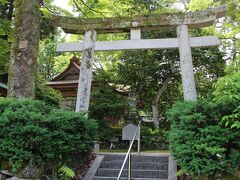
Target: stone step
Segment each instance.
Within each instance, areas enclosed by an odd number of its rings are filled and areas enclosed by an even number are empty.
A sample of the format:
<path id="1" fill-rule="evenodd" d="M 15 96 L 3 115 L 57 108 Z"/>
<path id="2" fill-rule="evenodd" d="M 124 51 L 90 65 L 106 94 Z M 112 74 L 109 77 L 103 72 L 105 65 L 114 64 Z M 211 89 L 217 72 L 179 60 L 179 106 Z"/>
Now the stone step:
<path id="1" fill-rule="evenodd" d="M 153 170 L 168 170 L 168 163 L 160 163 L 144 162 L 132 162 L 131 165 L 132 169 L 136 169 Z M 119 162 L 115 161 L 103 161 L 100 166 L 100 168 L 105 168 L 116 169 L 120 169 L 122 167 L 123 161 Z M 129 167 L 128 166 L 128 161 L 125 165 L 125 168 Z"/>
<path id="2" fill-rule="evenodd" d="M 132 174 L 132 177 L 135 178 L 150 178 L 167 179 L 168 177 L 168 171 L 166 170 L 141 170 L 133 169 L 131 170 Z M 113 177 L 117 177 L 120 171 L 120 169 L 113 169 L 103 168 L 99 168 L 96 173 L 95 176 Z M 124 171 L 123 169 L 122 177 L 127 177 L 128 173 L 128 171 L 126 168 Z"/>
<path id="3" fill-rule="evenodd" d="M 117 177 L 106 177 L 100 176 L 96 176 L 92 179 L 95 180 L 117 180 Z M 131 178 L 131 180 L 167 180 L 167 177 L 166 179 L 152 178 Z M 119 179 L 122 180 L 128 180 L 128 178 L 127 177 L 123 178 L 125 177 Z"/>
<path id="4" fill-rule="evenodd" d="M 168 163 L 168 156 L 150 156 L 136 155 L 132 155 L 131 158 L 132 162 L 147 162 L 158 163 L 156 162 L 164 163 Z M 104 160 L 103 158 L 104 163 L 106 161 L 112 161 L 110 162 L 117 161 L 121 161 L 121 160 L 123 161 L 125 157 L 125 155 L 117 155 L 111 154 L 109 155 L 105 155 Z"/>

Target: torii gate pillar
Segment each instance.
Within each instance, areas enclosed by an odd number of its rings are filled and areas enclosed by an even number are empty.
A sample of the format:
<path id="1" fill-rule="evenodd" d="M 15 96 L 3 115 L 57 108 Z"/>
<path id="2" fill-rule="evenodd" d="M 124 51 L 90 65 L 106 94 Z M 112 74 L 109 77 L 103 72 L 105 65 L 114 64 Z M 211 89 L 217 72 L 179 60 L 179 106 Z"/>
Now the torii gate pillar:
<path id="1" fill-rule="evenodd" d="M 95 46 L 96 36 L 96 31 L 92 30 L 90 31 L 86 31 L 85 34 L 85 39 L 83 47 L 82 56 L 81 66 L 80 71 L 78 87 L 77 98 L 76 108 L 76 112 L 87 112 L 89 107 L 90 93 L 91 89 L 92 77 L 92 70 L 94 55 Z"/>
<path id="2" fill-rule="evenodd" d="M 186 25 L 179 25 L 177 28 L 177 30 L 179 45 L 180 61 L 181 73 L 183 88 L 184 99 L 185 101 L 189 101 L 196 100 L 197 98 L 196 88 L 194 75 L 193 70 L 192 55 L 191 51 L 191 47 L 190 40 L 188 32 L 188 26 Z"/>

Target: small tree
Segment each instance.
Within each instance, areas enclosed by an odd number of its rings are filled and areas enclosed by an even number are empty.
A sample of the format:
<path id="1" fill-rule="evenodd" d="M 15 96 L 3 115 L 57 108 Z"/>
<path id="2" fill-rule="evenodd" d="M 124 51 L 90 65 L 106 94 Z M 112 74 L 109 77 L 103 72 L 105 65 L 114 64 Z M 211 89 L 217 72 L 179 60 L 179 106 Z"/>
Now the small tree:
<path id="1" fill-rule="evenodd" d="M 224 121 L 227 126 L 231 126 L 232 128 L 237 127 L 235 128 L 240 128 L 240 58 L 238 61 L 234 61 L 227 67 L 225 71 L 226 71 L 227 75 L 219 79 L 215 85 L 215 90 L 213 94 L 215 98 L 214 97 L 215 102 L 224 105 L 232 106 L 231 107 L 235 110 L 229 115 L 224 116 L 222 120 Z"/>

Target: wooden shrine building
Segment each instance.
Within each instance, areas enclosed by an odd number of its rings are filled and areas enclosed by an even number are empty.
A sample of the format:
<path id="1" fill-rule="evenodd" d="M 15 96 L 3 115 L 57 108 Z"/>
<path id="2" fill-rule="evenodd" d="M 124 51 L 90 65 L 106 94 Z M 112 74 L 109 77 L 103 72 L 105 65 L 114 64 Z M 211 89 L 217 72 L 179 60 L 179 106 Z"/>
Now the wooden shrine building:
<path id="1" fill-rule="evenodd" d="M 68 109 L 75 109 L 77 94 L 78 85 L 79 79 L 80 67 L 80 63 L 79 59 L 75 56 L 73 56 L 70 60 L 70 62 L 67 68 L 61 73 L 54 78 L 49 82 L 46 84 L 49 86 L 56 90 L 57 90 L 61 92 L 64 98 L 64 100 L 62 104 L 62 107 Z M 92 81 L 92 86 L 95 86 L 96 84 L 95 80 Z"/>

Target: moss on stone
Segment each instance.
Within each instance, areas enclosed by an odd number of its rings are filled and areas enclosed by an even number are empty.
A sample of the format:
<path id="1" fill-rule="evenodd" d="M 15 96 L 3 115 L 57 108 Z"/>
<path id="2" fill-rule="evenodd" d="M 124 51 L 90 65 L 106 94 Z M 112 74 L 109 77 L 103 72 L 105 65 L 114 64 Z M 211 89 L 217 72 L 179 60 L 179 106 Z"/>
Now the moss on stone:
<path id="1" fill-rule="evenodd" d="M 168 29 L 173 28 L 182 23 L 189 24 L 190 28 L 198 28 L 210 25 L 214 22 L 215 19 L 220 17 L 224 15 L 224 12 L 226 12 L 226 8 L 219 7 L 221 8 L 212 9 L 201 11 L 186 13 L 174 13 L 158 14 L 145 16 L 125 17 L 103 18 L 81 18 L 83 19 L 76 18 L 72 18 L 57 16 L 53 16 L 52 19 L 55 25 L 59 26 L 63 28 L 65 32 L 70 33 L 80 34 L 84 34 L 86 30 L 96 30 L 99 34 L 117 32 L 126 32 L 130 31 L 130 29 L 136 27 L 131 24 L 134 22 L 138 22 L 137 27 L 141 27 L 142 30 L 168 28 Z M 199 22 L 199 19 L 202 19 L 203 23 Z M 209 23 L 206 22 L 209 21 Z"/>

